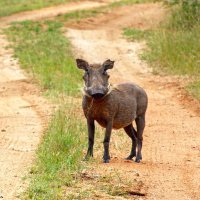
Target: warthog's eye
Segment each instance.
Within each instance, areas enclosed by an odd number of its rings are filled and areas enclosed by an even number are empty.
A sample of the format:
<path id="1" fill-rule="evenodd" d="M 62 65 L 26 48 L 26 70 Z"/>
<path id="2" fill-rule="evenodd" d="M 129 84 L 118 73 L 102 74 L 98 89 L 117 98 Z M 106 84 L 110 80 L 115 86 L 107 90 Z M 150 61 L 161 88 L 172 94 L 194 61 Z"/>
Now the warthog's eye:
<path id="1" fill-rule="evenodd" d="M 104 71 L 103 74 L 104 75 L 108 78 L 110 77 L 106 71 Z"/>
<path id="2" fill-rule="evenodd" d="M 89 76 L 89 72 L 87 71 L 85 71 L 85 73 L 82 78 L 85 79 L 87 79 L 85 78 Z"/>

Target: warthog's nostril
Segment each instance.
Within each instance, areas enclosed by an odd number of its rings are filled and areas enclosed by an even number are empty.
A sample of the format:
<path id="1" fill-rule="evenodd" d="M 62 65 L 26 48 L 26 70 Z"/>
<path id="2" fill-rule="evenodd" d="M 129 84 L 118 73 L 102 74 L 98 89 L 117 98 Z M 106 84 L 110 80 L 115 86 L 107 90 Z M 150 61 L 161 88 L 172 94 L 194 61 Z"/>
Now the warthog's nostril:
<path id="1" fill-rule="evenodd" d="M 103 93 L 96 93 L 91 96 L 95 99 L 97 99 L 101 98 L 105 95 Z"/>

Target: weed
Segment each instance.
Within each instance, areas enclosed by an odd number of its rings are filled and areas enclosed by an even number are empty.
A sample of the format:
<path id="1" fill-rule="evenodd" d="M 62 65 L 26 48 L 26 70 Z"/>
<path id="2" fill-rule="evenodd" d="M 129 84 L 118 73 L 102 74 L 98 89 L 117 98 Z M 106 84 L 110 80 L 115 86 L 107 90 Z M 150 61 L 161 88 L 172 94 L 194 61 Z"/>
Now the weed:
<path id="1" fill-rule="evenodd" d="M 69 186 L 75 184 L 75 179 L 71 176 L 72 172 L 76 171 L 80 169 L 80 162 L 82 158 L 82 150 L 85 144 L 85 128 L 82 123 L 77 123 L 77 121 L 81 122 L 80 121 L 81 116 L 74 113 L 72 108 L 76 106 L 71 104 L 71 110 L 69 107 L 63 106 L 56 112 L 49 127 L 44 136 L 42 144 L 39 148 L 37 152 L 37 161 L 35 165 L 31 170 L 32 176 L 30 185 L 28 190 L 25 195 L 25 199 L 60 199 L 62 195 L 62 186 Z"/>
<path id="2" fill-rule="evenodd" d="M 132 28 L 125 28 L 123 33 L 126 37 L 132 41 L 139 40 L 144 40 L 152 33 L 148 30 L 143 30 Z"/>
<path id="3" fill-rule="evenodd" d="M 186 88 L 190 93 L 198 99 L 200 100 L 200 82 L 198 81 L 196 82 L 190 83 Z"/>

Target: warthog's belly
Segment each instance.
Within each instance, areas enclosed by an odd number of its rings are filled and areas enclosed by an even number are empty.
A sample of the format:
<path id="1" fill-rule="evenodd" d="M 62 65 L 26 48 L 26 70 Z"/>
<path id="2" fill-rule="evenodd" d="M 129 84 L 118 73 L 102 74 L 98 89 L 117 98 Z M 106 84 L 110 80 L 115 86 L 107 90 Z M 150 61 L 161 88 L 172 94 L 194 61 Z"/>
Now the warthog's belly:
<path id="1" fill-rule="evenodd" d="M 132 123 L 135 120 L 136 116 L 136 105 L 133 101 L 133 100 L 125 104 L 123 103 L 119 103 L 117 111 L 112 117 L 113 124 L 113 128 L 116 129 L 124 128 L 125 127 Z M 110 118 L 108 113 L 110 112 L 104 108 L 102 108 L 94 118 L 101 126 L 105 128 L 107 124 L 108 121 L 110 121 L 109 118 Z"/>
<path id="2" fill-rule="evenodd" d="M 114 119 L 113 122 L 113 129 L 118 129 L 123 128 L 127 126 L 132 123 L 135 119 L 136 118 L 135 115 L 131 115 L 127 116 L 123 116 L 125 117 L 123 119 L 122 116 L 120 116 Z M 106 128 L 107 122 L 107 120 L 102 118 L 96 118 L 98 119 L 94 119 L 103 127 Z"/>

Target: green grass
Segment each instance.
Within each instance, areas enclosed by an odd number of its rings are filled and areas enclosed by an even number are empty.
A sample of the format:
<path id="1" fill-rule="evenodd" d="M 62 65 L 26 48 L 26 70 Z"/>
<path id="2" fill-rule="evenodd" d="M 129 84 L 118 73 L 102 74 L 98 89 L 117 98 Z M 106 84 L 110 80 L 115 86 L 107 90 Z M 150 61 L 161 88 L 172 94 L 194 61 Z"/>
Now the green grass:
<path id="1" fill-rule="evenodd" d="M 60 22 L 51 21 L 37 22 L 26 21 L 19 23 L 17 23 L 12 26 L 6 31 L 8 36 L 14 43 L 15 54 L 19 58 L 21 66 L 29 71 L 33 77 L 37 79 L 42 87 L 49 93 L 54 94 L 62 92 L 69 92 L 75 94 L 79 91 L 79 87 L 81 86 L 81 73 L 75 66 L 75 62 L 71 52 L 69 49 L 70 44 L 68 40 L 62 35 L 61 29 L 62 25 Z"/>
<path id="2" fill-rule="evenodd" d="M 39 200 L 48 199 L 52 199 L 54 200 L 59 199 L 63 196 L 62 191 L 62 187 L 73 186 L 76 182 L 72 175 L 77 170 L 81 169 L 81 160 L 83 155 L 82 150 L 84 146 L 85 136 L 85 127 L 81 121 L 81 117 L 74 113 L 73 107 L 77 107 L 72 104 L 63 106 L 55 115 L 50 124 L 49 127 L 44 136 L 43 141 L 39 148 L 37 152 L 37 161 L 35 165 L 31 171 L 32 175 L 30 185 L 27 192 L 25 194 L 24 199 L 35 199 Z"/>
<path id="3" fill-rule="evenodd" d="M 123 33 L 128 39 L 132 41 L 139 40 L 145 40 L 151 33 L 151 31 L 147 30 L 142 30 L 134 28 L 125 28 L 123 32 Z"/>
<path id="4" fill-rule="evenodd" d="M 1 0 L 0 3 L 0 17 L 5 16 L 7 16 L 15 13 L 24 11 L 37 9 L 41 8 L 58 4 L 65 3 L 72 1 L 77 1 L 75 0 Z"/>
<path id="5" fill-rule="evenodd" d="M 56 16 L 56 20 L 57 20 L 64 23 L 69 21 L 70 20 L 80 21 L 82 19 L 91 17 L 95 17 L 100 14 L 105 13 L 107 13 L 109 7 L 105 6 L 103 6 L 98 8 L 87 10 L 79 10 L 69 13 L 63 14 L 65 15 L 61 15 L 57 17 Z"/>
<path id="6" fill-rule="evenodd" d="M 150 62 L 157 72 L 163 71 L 170 74 L 175 75 L 189 75 L 193 76 L 200 75 L 199 61 L 200 49 L 200 39 L 199 35 L 200 27 L 196 27 L 191 31 L 174 31 L 166 30 L 156 31 L 149 37 L 147 42 L 150 49 L 149 51 L 145 53 L 144 58 Z"/>
<path id="7" fill-rule="evenodd" d="M 110 7 L 114 7 L 125 6 L 134 4 L 145 3 L 156 2 L 160 0 L 122 0 L 120 1 L 119 1 L 111 3 Z"/>
<path id="8" fill-rule="evenodd" d="M 157 28 L 153 30 L 143 31 L 144 30 L 133 29 L 129 28 L 124 31 L 124 35 L 128 38 L 132 40 L 139 40 L 144 39 L 147 41 L 148 49 L 143 53 L 142 57 L 150 63 L 153 68 L 155 73 L 163 73 L 182 76 L 187 75 L 191 76 L 193 81 L 196 79 L 197 83 L 193 83 L 189 86 L 185 88 L 199 99 L 199 88 L 200 67 L 199 69 L 200 61 L 200 20 L 200 3 L 196 5 L 191 4 L 182 2 L 184 3 L 172 7 L 172 11 L 170 16 L 166 20 L 166 21 Z"/>
<path id="9" fill-rule="evenodd" d="M 58 106 L 58 109 L 52 118 L 49 126 L 45 133 L 42 141 L 37 152 L 36 162 L 31 171 L 30 180 L 30 186 L 22 198 L 25 199 L 35 199 L 39 200 L 50 199 L 61 199 L 64 185 L 65 186 L 73 185 L 76 180 L 74 179 L 72 174 L 81 168 L 81 161 L 83 157 L 83 153 L 82 150 L 86 143 L 86 129 L 81 114 L 82 113 L 80 100 L 74 97 L 80 96 L 79 88 L 82 83 L 81 73 L 76 67 L 73 56 L 70 49 L 70 42 L 63 36 L 61 31 L 62 25 L 60 22 L 51 21 L 37 22 L 26 21 L 24 22 L 14 24 L 6 30 L 8 37 L 12 42 L 15 50 L 15 54 L 19 60 L 21 66 L 28 71 L 33 78 L 39 83 L 49 98 L 54 100 Z"/>
<path id="10" fill-rule="evenodd" d="M 191 94 L 195 97 L 200 100 L 200 82 L 199 81 L 195 81 L 197 82 L 194 82 L 188 85 L 186 89 L 191 93 L 189 94 Z"/>

